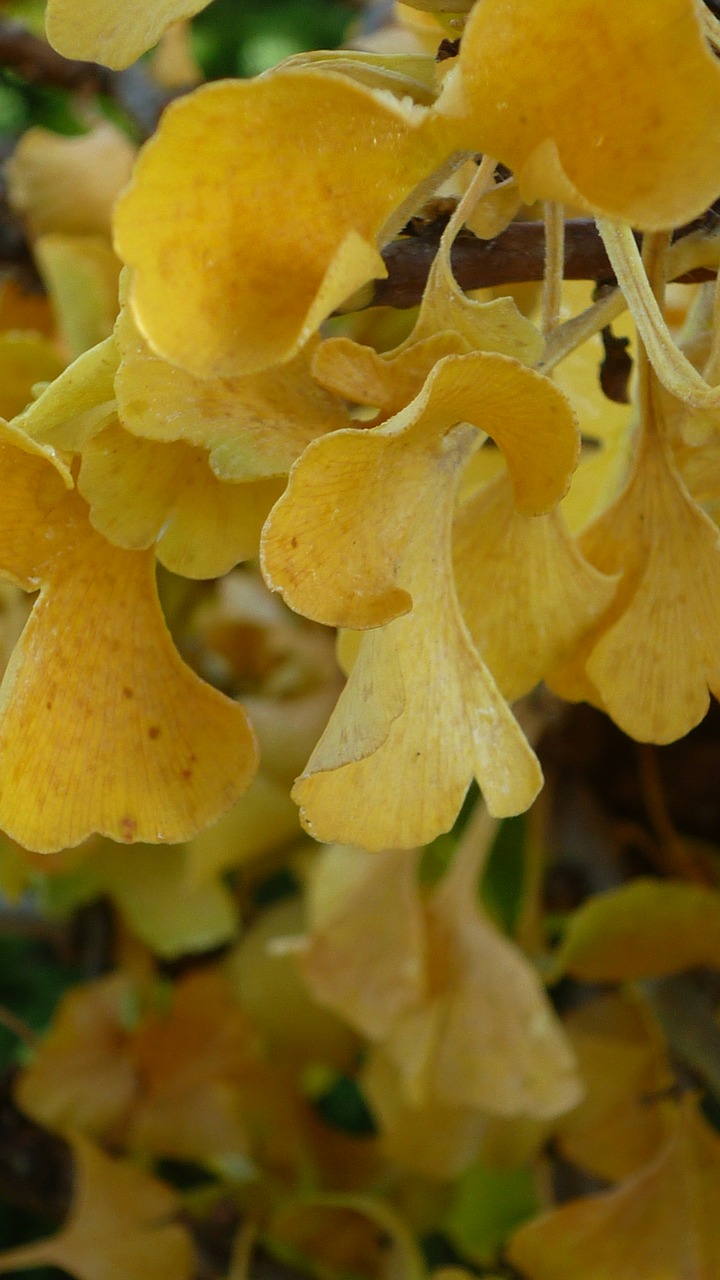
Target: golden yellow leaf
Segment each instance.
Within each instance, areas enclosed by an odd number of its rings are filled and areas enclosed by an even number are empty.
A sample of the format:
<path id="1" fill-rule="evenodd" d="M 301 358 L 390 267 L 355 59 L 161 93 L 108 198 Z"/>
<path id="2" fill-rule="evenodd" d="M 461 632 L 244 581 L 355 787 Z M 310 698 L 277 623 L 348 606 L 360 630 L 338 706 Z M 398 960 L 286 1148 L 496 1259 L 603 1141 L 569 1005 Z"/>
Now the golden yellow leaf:
<path id="1" fill-rule="evenodd" d="M 21 413 L 32 400 L 32 390 L 36 384 L 54 379 L 63 371 L 65 363 L 52 343 L 40 334 L 31 332 L 1 332 L 0 337 L 0 416 L 8 420 Z"/>
<path id="2" fill-rule="evenodd" d="M 264 372 L 239 378 L 199 378 L 156 356 L 137 330 L 127 307 L 122 309 L 115 331 L 121 358 L 115 384 L 119 415 L 124 426 L 138 436 L 157 441 L 180 441 L 209 450 L 209 464 L 220 479 L 231 481 L 252 480 L 284 475 L 312 438 L 350 424 L 342 401 L 323 390 L 310 374 L 310 362 L 320 339 L 312 338 L 294 359 Z"/>
<path id="3" fill-rule="evenodd" d="M 48 40 L 64 57 L 98 62 L 116 69 L 127 67 L 155 44 L 171 23 L 194 15 L 207 6 L 208 0 L 157 0 L 150 6 L 143 0 L 95 0 L 90 10 L 83 0 L 47 0 L 46 25 Z"/>
<path id="4" fill-rule="evenodd" d="M 374 430 L 342 430 L 311 444 L 292 471 L 287 491 L 272 512 L 263 535 L 262 560 L 265 576 L 295 610 L 332 625 L 374 629 L 363 640 L 355 667 L 328 726 L 294 791 L 307 829 L 318 838 L 374 849 L 420 845 L 451 826 L 474 773 L 494 813 L 501 815 L 526 809 L 541 783 L 537 763 L 471 641 L 458 607 L 451 558 L 451 532 L 457 487 L 465 464 L 481 440 L 471 422 L 494 437 L 505 452 L 517 505 L 530 515 L 551 508 L 566 488 L 576 458 L 577 434 L 569 405 L 551 383 L 501 354 L 473 354 L 446 358 L 434 370 L 420 395 L 400 414 Z"/>
<path id="5" fill-rule="evenodd" d="M 620 992 L 598 997 L 566 1017 L 564 1024 L 578 1058 L 579 1067 L 587 1092 L 577 1108 L 560 1118 L 554 1135 L 564 1157 L 599 1177 L 611 1181 L 623 1179 L 654 1156 L 668 1134 L 668 1108 L 674 1113 L 674 1105 L 667 1100 L 675 1079 L 668 1060 L 664 1038 L 648 1007 L 632 992 Z"/>
<path id="6" fill-rule="evenodd" d="M 137 163 L 134 180 L 116 207 L 116 249 L 130 267 L 129 302 L 139 328 L 154 351 L 198 376 L 235 376 L 259 371 L 294 355 L 323 319 L 362 284 L 387 273 L 375 244 L 401 227 L 413 206 L 421 203 L 431 175 L 446 162 L 445 121 L 430 119 L 423 108 L 401 103 L 329 72 L 279 69 L 256 81 L 218 81 L 171 105 Z"/>
<path id="7" fill-rule="evenodd" d="M 114 378 L 119 358 L 115 342 L 112 336 L 79 356 L 45 388 L 40 396 L 26 408 L 13 424 L 35 440 L 43 444 L 62 451 L 78 452 L 83 449 L 88 439 L 107 422 L 115 411 Z"/>
<path id="8" fill-rule="evenodd" d="M 636 740 L 665 743 L 683 736 L 701 720 L 710 704 L 709 692 L 720 691 L 720 540 L 718 529 L 688 494 L 662 441 L 653 433 L 645 435 L 629 483 L 614 504 L 581 536 L 580 547 L 587 559 L 605 574 L 623 574 L 609 611 L 595 624 L 586 642 L 585 671 L 603 704 L 617 724 Z M 550 682 L 562 693 L 566 686 L 561 678 Z"/>
<path id="9" fill-rule="evenodd" d="M 587 981 L 621 981 L 673 973 L 699 966 L 720 967 L 720 893 L 698 885 L 641 878 L 617 889 L 595 895 L 574 913 L 553 966 L 555 974 L 569 973 Z"/>
<path id="10" fill-rule="evenodd" d="M 533 518 L 516 511 L 506 474 L 461 504 L 454 521 L 453 546 L 456 584 L 463 616 L 479 654 L 487 664 L 504 696 L 511 701 L 525 694 L 571 652 L 580 637 L 607 607 L 616 589 L 616 580 L 602 575 L 582 557 L 558 510 Z"/>
<path id="11" fill-rule="evenodd" d="M 248 785 L 256 767 L 256 744 L 243 709 L 209 687 L 184 665 L 172 643 L 157 600 L 152 552 L 127 552 L 105 541 L 89 524 L 86 508 L 51 453 L 7 425 L 0 430 L 1 461 L 10 477 L 0 518 L 0 571 L 26 590 L 42 590 L 5 674 L 0 696 L 0 825 L 22 844 L 45 852 L 76 844 L 96 830 L 124 842 L 184 840 L 218 817 Z"/>
<path id="12" fill-rule="evenodd" d="M 283 489 L 282 481 L 266 477 L 243 483 L 230 483 L 220 480 L 209 467 L 207 451 L 177 441 L 160 443 L 130 434 L 115 417 L 84 446 L 77 488 L 89 505 L 92 524 L 110 541 L 120 547 L 137 550 L 154 547 L 158 560 L 173 572 L 189 578 L 213 578 L 227 573 L 235 564 L 257 555 L 263 522 Z"/>
<path id="13" fill-rule="evenodd" d="M 576 0 L 570 21 L 565 0 L 551 0 L 509 7 L 504 0 L 482 0 L 474 9 L 465 28 L 458 65 L 447 77 L 437 108 L 455 121 L 458 146 L 495 155 L 516 173 L 525 200 L 557 200 L 627 221 L 647 230 L 669 227 L 698 216 L 719 194 L 720 136 L 706 125 L 720 113 L 720 69 L 703 35 L 698 6 L 691 0 L 665 0 L 660 11 L 654 1 Z"/>
<path id="14" fill-rule="evenodd" d="M 705 1280 L 720 1274 L 720 1235 L 717 1229 L 717 1207 L 720 1194 L 720 1140 L 688 1098 L 676 1114 L 673 1131 L 655 1159 L 610 1192 L 573 1201 L 521 1227 L 509 1243 L 508 1260 L 531 1280 L 639 1280 L 677 1280 L 680 1275 Z"/>

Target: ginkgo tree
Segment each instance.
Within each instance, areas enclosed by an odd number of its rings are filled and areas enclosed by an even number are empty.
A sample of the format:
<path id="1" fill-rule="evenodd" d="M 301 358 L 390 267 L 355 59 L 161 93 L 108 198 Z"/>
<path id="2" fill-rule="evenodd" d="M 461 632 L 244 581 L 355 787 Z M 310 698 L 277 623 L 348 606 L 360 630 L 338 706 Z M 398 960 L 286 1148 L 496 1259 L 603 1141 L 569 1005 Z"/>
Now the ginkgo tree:
<path id="1" fill-rule="evenodd" d="M 42 292 L 28 296 L 9 275 L 0 293 L 0 575 L 0 886 L 61 917 L 100 901 L 114 923 L 99 972 L 63 995 L 43 1036 L 25 1047 L 8 1088 L 23 1120 L 69 1174 L 55 1233 L 0 1251 L 0 1270 L 51 1264 L 83 1280 L 254 1276 L 263 1259 L 329 1280 L 520 1275 L 525 1280 L 662 1280 L 720 1274 L 714 1206 L 720 1194 L 720 1072 L 714 1015 L 720 954 L 717 850 L 693 845 L 671 823 L 653 752 L 700 726 L 720 685 L 720 127 L 720 21 L 702 0 L 474 0 L 408 0 L 380 32 L 344 50 L 298 53 L 252 79 L 205 80 L 191 40 L 204 0 L 46 0 L 45 33 L 57 54 L 107 67 L 105 86 L 134 64 L 165 108 L 145 144 L 85 92 L 77 137 L 33 127 L 19 139 L 7 166 L 8 204 L 31 252 Z M 599 855 L 578 898 L 554 909 L 550 889 L 559 781 L 546 743 L 582 702 L 636 743 L 650 829 L 639 879 Z M 502 285 L 482 274 L 512 233 L 524 247 Z M 416 284 L 409 304 L 396 265 Z M 559 1162 L 576 1170 L 568 1197 Z M 539 270 L 527 249 L 541 231 Z"/>

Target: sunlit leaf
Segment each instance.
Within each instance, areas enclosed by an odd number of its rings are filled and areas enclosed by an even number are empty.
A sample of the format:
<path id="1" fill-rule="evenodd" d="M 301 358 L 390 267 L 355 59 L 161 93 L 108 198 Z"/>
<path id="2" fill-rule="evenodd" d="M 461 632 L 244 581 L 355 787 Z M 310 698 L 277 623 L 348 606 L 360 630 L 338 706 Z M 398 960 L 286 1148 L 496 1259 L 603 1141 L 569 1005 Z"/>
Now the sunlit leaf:
<path id="1" fill-rule="evenodd" d="M 458 144 L 496 156 L 516 172 L 525 199 L 558 200 L 627 221 L 646 229 L 674 226 L 700 214 L 719 192 L 720 138 L 706 124 L 720 112 L 720 70 L 703 36 L 698 7 L 690 0 L 664 0 L 661 13 L 653 0 L 637 0 L 629 6 L 616 0 L 581 0 L 573 5 L 571 21 L 564 0 L 512 6 L 511 21 L 505 0 L 484 0 L 473 9 L 463 36 L 458 68 L 449 75 L 438 108 L 456 120 Z"/>
<path id="2" fill-rule="evenodd" d="M 48 0 L 46 18 L 48 39 L 65 57 L 98 62 L 114 68 L 126 67 L 155 44 L 171 23 L 192 16 L 204 8 L 210 0 L 158 0 L 150 7 L 142 0 L 95 0 L 90 12 L 82 0 Z"/>
<path id="3" fill-rule="evenodd" d="M 20 842 L 45 852 L 77 843 L 96 830 L 122 841 L 175 841 L 187 838 L 220 815 L 248 785 L 257 764 L 254 739 L 243 710 L 209 687 L 185 666 L 172 644 L 157 601 L 152 552 L 128 552 L 109 545 L 89 524 L 86 507 L 49 453 L 10 427 L 1 433 L 2 463 L 11 477 L 0 519 L 1 572 L 26 590 L 42 589 L 4 678 L 0 699 L 0 824 Z M 88 609 L 92 611 L 93 629 L 87 627 Z"/>

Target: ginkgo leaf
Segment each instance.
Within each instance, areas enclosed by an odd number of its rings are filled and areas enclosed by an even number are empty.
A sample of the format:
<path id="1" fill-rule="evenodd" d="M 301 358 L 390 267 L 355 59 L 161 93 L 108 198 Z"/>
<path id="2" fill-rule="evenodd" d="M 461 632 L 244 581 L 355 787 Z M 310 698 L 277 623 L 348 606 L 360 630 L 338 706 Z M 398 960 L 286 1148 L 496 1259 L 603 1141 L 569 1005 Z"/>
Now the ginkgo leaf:
<path id="1" fill-rule="evenodd" d="M 717 1230 L 717 1206 L 720 1193 L 720 1139 L 700 1114 L 696 1104 L 689 1097 L 678 1110 L 672 1132 L 656 1158 L 610 1192 L 573 1201 L 521 1227 L 511 1240 L 507 1252 L 509 1261 L 531 1280 L 616 1280 L 636 1280 L 639 1276 L 660 1280 L 676 1280 L 681 1275 L 706 1280 L 720 1273 L 720 1236 Z"/>
<path id="2" fill-rule="evenodd" d="M 75 235 L 54 232 L 40 235 L 33 248 L 45 283 L 52 300 L 58 326 L 71 357 L 75 358 L 104 340 L 111 334 L 118 310 L 118 288 L 120 265 L 107 239 L 101 236 Z"/>
<path id="3" fill-rule="evenodd" d="M 699 966 L 720 967 L 720 894 L 713 890 L 690 883 L 637 879 L 630 884 L 594 896 L 574 913 L 553 966 L 554 974 L 568 973 L 588 981 L 622 981 L 674 973 Z"/>
<path id="4" fill-rule="evenodd" d="M 461 505 L 455 518 L 453 544 L 456 583 L 462 613 L 476 647 L 504 694 L 511 701 L 525 694 L 572 651 L 578 639 L 606 609 L 615 592 L 616 580 L 601 574 L 583 558 L 558 511 L 532 518 L 516 511 L 506 474 Z M 512 593 L 506 589 L 509 580 L 515 585 Z"/>
<path id="5" fill-rule="evenodd" d="M 0 694 L 0 824 L 21 843 L 45 852 L 78 843 L 95 830 L 122 841 L 176 841 L 187 838 L 219 816 L 248 785 L 257 765 L 254 737 L 242 708 L 206 685 L 182 662 L 170 639 L 157 599 L 152 552 L 129 552 L 112 546 L 91 527 L 85 505 L 50 452 L 8 426 L 0 430 L 2 463 L 10 477 L 0 518 L 0 571 L 26 590 L 42 590 L 7 669 Z"/>
<path id="6" fill-rule="evenodd" d="M 52 380 L 62 373 L 65 365 L 54 344 L 40 334 L 29 332 L 2 332 L 0 336 L 0 416 L 10 419 L 21 413 L 32 400 L 33 387 L 39 383 Z"/>
<path id="7" fill-rule="evenodd" d="M 667 1137 L 669 1117 L 674 1113 L 674 1104 L 669 1099 L 674 1080 L 662 1031 L 640 996 L 628 991 L 600 996 L 572 1013 L 563 1022 L 577 1056 L 586 1092 L 579 1106 L 558 1121 L 555 1137 L 565 1158 L 601 1178 L 613 1181 L 626 1177 L 654 1156 Z"/>
<path id="8" fill-rule="evenodd" d="M 127 67 L 155 44 L 166 29 L 174 22 L 191 17 L 206 7 L 209 0 L 157 0 L 150 7 L 142 0 L 95 0 L 90 12 L 82 0 L 47 0 L 46 25 L 48 40 L 64 57 L 97 62 L 116 69 Z"/>
<path id="9" fill-rule="evenodd" d="M 121 258 L 130 266 L 129 303 L 142 334 L 156 352 L 193 374 L 229 376 L 255 372 L 293 356 L 327 315 L 362 284 L 387 273 L 375 242 L 389 238 L 423 197 L 448 155 L 445 121 L 428 117 L 425 109 L 399 101 L 329 72 L 280 69 L 256 81 L 227 81 L 208 85 L 171 105 L 137 163 L 133 182 L 120 200 L 115 215 L 116 243 Z"/>
<path id="10" fill-rule="evenodd" d="M 127 307 L 123 307 L 114 332 L 121 358 L 115 385 L 121 424 L 137 435 L 156 441 L 180 441 L 209 451 L 209 464 L 221 480 L 255 480 L 285 474 L 311 439 L 349 424 L 346 408 L 338 398 L 323 391 L 309 371 L 319 339 L 312 338 L 294 359 L 267 371 L 239 378 L 200 379 L 155 355 L 139 333 Z"/>
<path id="11" fill-rule="evenodd" d="M 608 612 L 598 620 L 585 641 L 584 662 L 587 676 L 614 721 L 635 740 L 665 743 L 683 736 L 702 719 L 710 703 L 709 693 L 720 689 L 720 535 L 716 526 L 688 494 L 661 439 L 651 432 L 641 445 L 631 478 L 616 502 L 581 536 L 580 547 L 587 559 L 605 574 L 623 574 Z M 565 683 L 552 677 L 551 682 L 562 694 Z"/>
<path id="12" fill-rule="evenodd" d="M 209 467 L 207 452 L 179 441 L 160 443 L 131 435 L 115 417 L 84 446 L 77 488 L 89 505 L 91 522 L 111 543 L 130 549 L 154 547 L 159 561 L 174 573 L 193 578 L 210 578 L 224 575 L 236 564 L 257 555 L 262 525 L 284 486 L 279 480 L 264 478 L 242 484 L 222 482 Z"/>
<path id="13" fill-rule="evenodd" d="M 481 1112 L 504 1116 L 525 1115 L 541 1119 L 561 1114 L 579 1102 L 583 1091 L 572 1049 L 532 966 L 517 947 L 495 928 L 476 901 L 477 855 L 472 846 L 458 851 L 450 869 L 427 903 L 429 969 L 425 1007 L 399 1018 L 383 1050 L 399 1066 L 408 1098 L 419 1104 L 435 1097 L 442 1103 L 475 1107 Z"/>
<path id="14" fill-rule="evenodd" d="M 458 146 L 495 155 L 516 173 L 525 200 L 557 200 L 627 221 L 646 230 L 675 226 L 700 214 L 719 194 L 720 136 L 706 125 L 720 113 L 720 69 L 703 35 L 698 6 L 691 0 L 665 0 L 660 13 L 654 0 L 635 0 L 630 6 L 619 0 L 581 0 L 573 5 L 571 22 L 563 0 L 508 6 L 505 0 L 484 0 L 473 9 L 464 32 L 458 66 L 449 73 L 436 109 L 455 120 Z"/>
<path id="15" fill-rule="evenodd" d="M 76 1136 L 70 1139 L 75 1161 L 75 1189 L 69 1217 L 55 1236 L 0 1253 L 0 1272 L 44 1265 L 58 1267 L 80 1280 L 148 1280 L 190 1280 L 194 1267 L 194 1253 L 189 1232 L 175 1220 L 179 1216 L 180 1202 L 168 1186 L 128 1163 L 111 1159 L 86 1139 Z"/>
<path id="16" fill-rule="evenodd" d="M 493 436 L 505 452 L 517 505 L 530 515 L 549 509 L 562 494 L 574 466 L 578 438 L 569 405 L 550 383 L 504 355 L 476 354 L 441 360 L 419 395 L 405 410 L 375 430 L 342 430 L 311 444 L 293 469 L 287 490 L 274 509 L 263 534 L 262 565 L 267 580 L 298 612 L 333 625 L 376 629 L 363 638 L 356 664 L 327 729 L 294 789 L 307 829 L 317 838 L 375 849 L 420 845 L 452 825 L 474 771 L 493 812 L 501 816 L 528 807 L 541 781 L 535 759 L 472 644 L 458 607 L 451 558 L 452 521 L 460 473 L 481 440 L 472 423 Z"/>
<path id="17" fill-rule="evenodd" d="M 316 998 L 334 1010 L 371 1039 L 381 1039 L 389 1033 L 400 1012 L 420 1000 L 424 984 L 425 956 L 424 923 L 417 885 L 417 854 L 413 851 L 385 852 L 380 860 L 357 851 L 338 847 L 324 851 L 313 871 L 310 893 L 310 906 L 328 893 L 327 883 L 337 875 L 336 866 L 348 870 L 351 876 L 343 875 L 344 894 L 319 919 L 311 914 L 305 948 L 296 957 L 304 980 Z"/>
<path id="18" fill-rule="evenodd" d="M 129 179 L 137 150 L 122 131 L 106 120 L 84 135 L 67 137 L 43 128 L 31 128 L 22 135 L 7 166 L 8 194 L 11 204 L 23 215 L 33 235 L 55 232 L 78 235 L 110 234 L 111 212 L 115 201 Z"/>
<path id="19" fill-rule="evenodd" d="M 114 382 L 119 356 L 114 338 L 110 336 L 78 357 L 47 386 L 39 397 L 26 408 L 13 425 L 40 443 L 62 451 L 81 452 L 89 438 L 107 422 L 115 411 Z"/>
<path id="20" fill-rule="evenodd" d="M 30 1062 L 19 1075 L 14 1093 L 20 1107 L 38 1122 L 52 1129 L 78 1130 L 92 1137 L 112 1137 L 126 1120 L 136 1093 L 137 1079 L 129 1048 L 127 1013 L 134 1000 L 134 985 L 125 973 L 114 973 L 66 992 L 56 1010 L 52 1025 Z"/>
<path id="21" fill-rule="evenodd" d="M 128 869 L 126 851 L 121 847 L 109 844 L 93 855 L 92 867 L 101 891 L 108 893 L 134 933 L 148 945 L 155 955 L 167 960 L 211 950 L 229 943 L 237 936 L 240 922 L 236 903 L 229 889 L 217 878 L 195 879 L 188 874 L 185 847 L 139 846 L 132 869 Z"/>
<path id="22" fill-rule="evenodd" d="M 392 1160 L 402 1167 L 429 1178 L 451 1179 L 457 1177 L 477 1155 L 485 1122 L 481 1114 L 471 1107 L 444 1103 L 435 1098 L 423 1103 L 414 1103 L 408 1100 L 397 1065 L 388 1057 L 382 1048 L 374 1048 L 368 1056 L 360 1073 L 360 1083 L 379 1125 L 381 1150 Z"/>

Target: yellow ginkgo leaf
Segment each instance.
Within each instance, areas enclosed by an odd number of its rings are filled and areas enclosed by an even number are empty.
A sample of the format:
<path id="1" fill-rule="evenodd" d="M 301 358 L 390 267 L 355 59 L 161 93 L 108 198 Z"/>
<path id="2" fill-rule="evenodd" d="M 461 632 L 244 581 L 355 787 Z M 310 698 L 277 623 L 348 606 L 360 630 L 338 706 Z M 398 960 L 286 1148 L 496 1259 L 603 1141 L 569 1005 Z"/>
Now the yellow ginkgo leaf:
<path id="1" fill-rule="evenodd" d="M 221 479 L 235 482 L 284 475 L 311 439 L 349 424 L 343 401 L 323 390 L 310 374 L 310 361 L 320 339 L 312 338 L 294 359 L 264 372 L 244 377 L 200 379 L 155 355 L 140 334 L 127 307 L 123 307 L 115 330 L 121 360 L 115 384 L 120 419 L 129 432 L 158 442 L 179 441 L 208 450 L 210 465 Z"/>
<path id="2" fill-rule="evenodd" d="M 484 1117 L 472 1107 L 444 1103 L 436 1099 L 417 1104 L 408 1101 L 397 1066 L 381 1048 L 374 1048 L 367 1057 L 360 1074 L 360 1084 L 379 1126 L 381 1149 L 386 1156 L 403 1167 L 428 1178 L 451 1179 L 457 1177 L 476 1157 L 485 1125 Z"/>
<path id="3" fill-rule="evenodd" d="M 379 860 L 357 850 L 338 847 L 324 851 L 313 870 L 310 892 L 311 915 L 306 945 L 297 958 L 303 978 L 316 998 L 340 1014 L 366 1036 L 379 1040 L 388 1034 L 401 1011 L 421 999 L 425 974 L 424 922 L 417 883 L 417 854 L 413 851 L 386 851 Z M 317 904 L 328 894 L 328 884 L 341 875 L 344 890 L 318 920 Z"/>
<path id="4" fill-rule="evenodd" d="M 477 903 L 478 866 L 487 848 L 477 850 L 472 843 L 459 846 L 450 869 L 431 896 L 427 904 L 428 966 L 426 1003 L 400 1017 L 383 1049 L 399 1068 L 407 1098 L 418 1106 L 434 1098 L 442 1103 L 470 1107 L 492 1115 L 552 1118 L 572 1108 L 584 1094 L 572 1048 L 529 960 L 491 922 Z"/>
<path id="5" fill-rule="evenodd" d="M 667 1137 L 669 1113 L 674 1114 L 674 1103 L 669 1100 L 674 1080 L 661 1030 L 641 998 L 628 990 L 599 997 L 569 1014 L 564 1025 L 578 1058 L 579 1069 L 587 1091 L 579 1106 L 559 1120 L 555 1137 L 565 1158 L 599 1177 L 612 1181 L 624 1178 L 653 1157 Z"/>
<path id="6" fill-rule="evenodd" d="M 33 235 L 55 232 L 80 235 L 110 234 L 112 206 L 129 179 L 137 149 L 120 129 L 105 121 L 83 135 L 67 137 L 43 128 L 31 128 L 22 135 L 7 166 L 8 194 L 11 203 L 24 217 Z"/>
<path id="7" fill-rule="evenodd" d="M 191 17 L 207 6 L 208 0 L 158 0 L 150 6 L 143 0 L 95 0 L 91 9 L 81 0 L 47 0 L 46 25 L 48 40 L 64 57 L 97 62 L 116 69 L 125 68 L 157 43 L 164 31 L 174 22 Z"/>
<path id="8" fill-rule="evenodd" d="M 623 574 L 609 610 L 594 626 L 585 644 L 587 677 L 615 722 L 636 740 L 663 743 L 682 737 L 702 719 L 709 705 L 709 692 L 720 692 L 720 535 L 717 528 L 688 494 L 661 439 L 652 431 L 641 444 L 632 477 L 618 499 L 580 538 L 580 547 L 587 559 L 604 573 Z M 551 684 L 563 693 L 564 681 L 551 679 Z"/>
<path id="9" fill-rule="evenodd" d="M 720 1140 L 699 1112 L 696 1103 L 688 1098 L 677 1112 L 672 1133 L 655 1158 L 611 1192 L 575 1200 L 521 1227 L 511 1240 L 507 1252 L 509 1262 L 531 1280 L 636 1280 L 639 1276 L 660 1280 L 676 1280 L 684 1274 L 710 1278 L 720 1274 L 720 1234 L 717 1229 L 717 1207 L 720 1194 Z"/>
<path id="10" fill-rule="evenodd" d="M 208 85 L 171 105 L 137 163 L 134 179 L 115 209 L 117 252 L 132 269 L 128 300 L 141 332 L 156 352 L 197 376 L 236 376 L 257 371 L 290 358 L 339 304 L 368 280 L 387 274 L 376 245 L 398 231 L 432 185 L 429 177 L 446 165 L 448 145 L 446 121 L 429 117 L 424 108 L 398 101 L 339 76 L 318 71 L 280 69 L 256 81 L 227 81 Z"/>
<path id="11" fill-rule="evenodd" d="M 84 501 L 71 489 L 52 453 L 6 425 L 0 433 L 3 466 L 9 478 L 0 519 L 0 571 L 26 590 L 42 589 L 6 672 L 0 692 L 0 826 L 26 846 L 47 852 L 78 843 L 94 831 L 121 841 L 178 841 L 189 837 L 219 816 L 248 785 L 256 768 L 256 743 L 243 709 L 205 684 L 182 662 L 170 639 L 157 599 L 152 552 L 129 552 L 112 546 L 91 527 Z"/>
<path id="12" fill-rule="evenodd" d="M 454 118 L 458 146 L 495 155 L 516 172 L 524 198 L 562 201 L 629 222 L 647 230 L 669 227 L 698 216 L 717 196 L 720 185 L 720 134 L 706 125 L 720 113 L 720 69 L 704 37 L 698 5 L 692 0 L 664 0 L 661 13 L 653 0 L 577 0 L 569 22 L 565 0 L 546 0 L 528 5 L 497 0 L 483 0 L 473 9 L 463 36 L 458 66 L 449 73 L 436 109 Z"/>
<path id="13" fill-rule="evenodd" d="M 541 782 L 537 763 L 471 641 L 459 610 L 452 569 L 451 534 L 457 487 L 465 464 L 481 440 L 472 422 L 495 438 L 505 453 L 518 506 L 531 515 L 551 508 L 567 486 L 576 458 L 577 436 L 569 404 L 551 383 L 504 356 L 477 354 L 443 359 L 409 407 L 374 431 L 342 430 L 311 444 L 293 470 L 287 491 L 274 509 L 264 531 L 262 556 L 266 578 L 297 611 L 333 625 L 377 629 L 363 638 L 355 667 L 328 726 L 295 789 L 307 829 L 318 838 L 374 849 L 420 845 L 452 825 L 472 776 L 477 777 L 493 812 L 501 815 L 527 808 Z"/>
<path id="14" fill-rule="evenodd" d="M 627 885 L 594 896 L 574 913 L 554 963 L 554 975 L 570 974 L 589 982 L 616 982 L 674 973 L 700 966 L 720 968 L 720 893 L 703 886 L 681 882 L 670 882 L 639 878 Z"/>
<path id="15" fill-rule="evenodd" d="M 168 1186 L 128 1163 L 111 1159 L 86 1139 L 75 1136 L 71 1140 L 75 1163 L 75 1189 L 69 1217 L 56 1235 L 0 1253 L 0 1272 L 42 1266 L 58 1267 L 80 1280 L 148 1280 L 189 1280 L 194 1271 L 194 1253 L 189 1233 L 177 1220 L 181 1203 Z"/>
<path id="16" fill-rule="evenodd" d="M 133 984 L 126 974 L 114 973 L 70 990 L 62 998 L 55 1012 L 51 1028 L 41 1042 L 31 1061 L 19 1075 L 14 1092 L 20 1107 L 42 1125 L 54 1129 L 76 1130 L 95 1138 L 113 1138 L 127 1118 L 137 1089 L 136 1075 L 129 1048 L 129 1031 L 124 1024 L 135 997 Z"/>
<path id="17" fill-rule="evenodd" d="M 38 238 L 34 250 L 40 270 L 52 301 L 58 327 L 71 358 L 75 358 L 104 340 L 111 334 L 118 310 L 118 288 L 120 265 L 106 237 L 47 233 Z"/>
<path id="18" fill-rule="evenodd" d="M 119 358 L 115 339 L 111 336 L 79 356 L 44 389 L 41 395 L 26 408 L 13 424 L 36 441 L 62 451 L 78 452 L 83 449 L 88 439 L 108 421 L 115 411 L 114 380 Z"/>
<path id="19" fill-rule="evenodd" d="M 573 649 L 579 637 L 606 609 L 614 593 L 617 580 L 602 575 L 582 557 L 557 510 L 538 517 L 529 517 L 516 510 L 506 474 L 463 503 L 455 517 L 453 545 L 456 583 L 462 611 L 477 650 L 487 664 L 505 697 L 512 701 L 528 692 Z"/>
<path id="20" fill-rule="evenodd" d="M 209 468 L 207 451 L 177 441 L 164 444 L 130 435 L 115 418 L 85 444 L 77 488 L 89 504 L 92 524 L 114 544 L 133 550 L 154 546 L 159 560 L 171 571 L 190 578 L 220 577 L 236 564 L 257 555 L 262 525 L 284 486 L 280 480 L 263 478 L 245 483 L 225 483 Z"/>
<path id="21" fill-rule="evenodd" d="M 8 420 L 21 413 L 32 400 L 32 390 L 36 384 L 55 379 L 64 369 L 65 363 L 52 343 L 44 336 L 31 332 L 2 332 L 0 336 L 0 416 Z"/>

